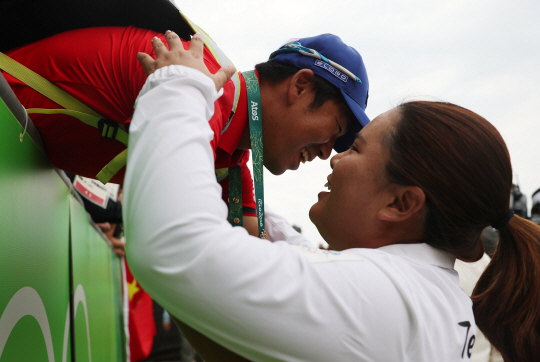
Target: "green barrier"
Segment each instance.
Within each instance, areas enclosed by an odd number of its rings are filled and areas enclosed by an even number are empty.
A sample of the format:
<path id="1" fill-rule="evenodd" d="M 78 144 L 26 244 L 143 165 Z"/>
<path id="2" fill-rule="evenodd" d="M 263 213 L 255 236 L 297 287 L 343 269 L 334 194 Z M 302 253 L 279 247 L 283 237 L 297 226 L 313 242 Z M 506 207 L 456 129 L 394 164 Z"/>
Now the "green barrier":
<path id="1" fill-rule="evenodd" d="M 1 278 L 0 291 L 0 361 L 61 361 L 64 347 L 64 338 L 69 298 L 68 248 L 69 242 L 69 191 L 43 155 L 37 151 L 29 137 L 25 137 L 21 144 L 19 136 L 23 129 L 9 111 L 4 103 L 0 101 L 0 201 L 0 274 Z"/>
<path id="2" fill-rule="evenodd" d="M 120 275 L 120 266 L 118 257 L 104 241 L 101 236 L 89 227 L 87 214 L 82 205 L 72 198 L 71 203 L 71 217 L 73 276 L 75 315 L 75 349 L 76 361 L 122 361 L 122 351 L 119 347 L 117 331 L 121 329 L 121 319 L 117 312 L 117 292 L 111 276 Z"/>
<path id="3" fill-rule="evenodd" d="M 121 262 L 112 252 L 109 246 L 92 226 L 83 208 L 70 193 L 67 186 L 27 135 L 20 142 L 20 135 L 24 130 L 0 98 L 0 362 L 18 361 L 121 361 L 126 359 L 123 345 L 125 338 L 122 322 L 121 283 Z M 72 245 L 72 262 L 70 265 L 70 241 Z M 74 305 L 73 313 L 69 309 Z"/>

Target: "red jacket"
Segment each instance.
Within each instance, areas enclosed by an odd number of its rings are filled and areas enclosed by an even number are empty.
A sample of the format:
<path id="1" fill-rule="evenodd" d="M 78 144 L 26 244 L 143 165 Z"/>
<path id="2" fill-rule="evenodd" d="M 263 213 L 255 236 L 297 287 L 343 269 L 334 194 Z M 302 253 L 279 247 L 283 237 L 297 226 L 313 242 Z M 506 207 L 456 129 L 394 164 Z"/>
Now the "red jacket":
<path id="1" fill-rule="evenodd" d="M 69 31 L 11 50 L 6 54 L 50 81 L 88 106 L 107 119 L 129 127 L 136 98 L 147 78 L 136 58 L 138 52 L 145 52 L 155 56 L 150 40 L 156 35 L 166 43 L 163 35 L 149 30 L 132 27 L 97 27 Z M 49 159 L 55 167 L 86 177 L 95 177 L 102 168 L 126 147 L 120 142 L 103 138 L 98 130 L 66 115 L 53 115 L 33 114 L 32 120 L 41 133 Z M 216 168 L 224 168 L 240 164 L 243 169 L 243 202 L 246 213 L 254 215 L 255 207 L 252 178 L 246 164 L 250 152 L 235 149 L 247 126 L 247 116 L 244 84 L 236 113 L 226 131 L 221 133 L 231 116 L 234 94 L 234 86 L 230 80 L 224 87 L 224 95 L 216 101 L 214 115 L 209 122 L 214 132 L 214 138 L 211 143 L 215 156 Z M 53 109 L 62 107 L 11 76 L 3 74 L 25 108 L 44 108 Z M 221 67 L 209 50 L 204 48 L 204 60 L 209 70 L 214 74 Z M 122 184 L 125 168 L 110 180 Z M 228 196 L 228 178 L 222 182 L 225 202 Z M 190 43 L 183 41 L 185 48 Z"/>

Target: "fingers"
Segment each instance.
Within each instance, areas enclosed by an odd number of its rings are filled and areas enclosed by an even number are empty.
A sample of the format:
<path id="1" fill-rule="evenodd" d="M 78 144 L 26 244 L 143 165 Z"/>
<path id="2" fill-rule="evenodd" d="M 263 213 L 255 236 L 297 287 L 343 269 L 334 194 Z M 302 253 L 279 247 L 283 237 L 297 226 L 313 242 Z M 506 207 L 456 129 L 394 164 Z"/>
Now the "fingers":
<path id="1" fill-rule="evenodd" d="M 204 42 L 204 38 L 201 33 L 197 33 L 193 35 L 193 36 L 190 43 L 189 50 L 197 57 L 202 57 L 203 53 Z"/>
<path id="2" fill-rule="evenodd" d="M 106 232 L 110 230 L 111 228 L 111 224 L 109 222 L 105 222 L 103 223 L 97 223 L 98 227 L 100 227 L 100 229 L 104 232 Z"/>
<path id="3" fill-rule="evenodd" d="M 180 39 L 177 34 L 169 30 L 167 30 L 165 34 L 165 38 L 168 44 L 170 52 L 179 51 L 184 51 L 184 48 Z"/>
<path id="4" fill-rule="evenodd" d="M 125 255 L 125 250 L 121 248 L 114 248 L 114 250 L 115 254 L 119 257 L 124 257 Z"/>
<path id="5" fill-rule="evenodd" d="M 171 31 L 165 32 L 165 38 L 169 47 L 169 51 L 161 40 L 157 37 L 152 38 L 152 45 L 156 54 L 155 61 L 150 55 L 141 52 L 136 56 L 148 76 L 153 73 L 158 69 L 171 65 L 181 65 L 198 70 L 212 78 L 218 91 L 222 88 L 229 79 L 235 74 L 236 70 L 232 65 L 226 66 L 222 68 L 215 74 L 211 74 L 204 62 L 203 56 L 204 46 L 204 39 L 203 35 L 198 33 L 193 36 L 190 43 L 189 50 L 186 51 L 178 35 Z"/>
<path id="6" fill-rule="evenodd" d="M 234 66 L 230 65 L 221 68 L 218 72 L 213 75 L 212 76 L 212 80 L 213 79 L 216 86 L 216 90 L 219 91 L 231 77 L 235 74 L 236 70 Z"/>
<path id="7" fill-rule="evenodd" d="M 143 67 L 144 70 L 147 75 L 148 76 L 153 73 L 156 69 L 156 67 L 155 60 L 149 55 L 145 53 L 141 52 L 137 54 L 137 58 Z"/>
<path id="8" fill-rule="evenodd" d="M 168 52 L 168 51 L 161 39 L 156 36 L 152 39 L 152 41 L 151 42 L 157 57 L 161 56 L 166 53 Z"/>

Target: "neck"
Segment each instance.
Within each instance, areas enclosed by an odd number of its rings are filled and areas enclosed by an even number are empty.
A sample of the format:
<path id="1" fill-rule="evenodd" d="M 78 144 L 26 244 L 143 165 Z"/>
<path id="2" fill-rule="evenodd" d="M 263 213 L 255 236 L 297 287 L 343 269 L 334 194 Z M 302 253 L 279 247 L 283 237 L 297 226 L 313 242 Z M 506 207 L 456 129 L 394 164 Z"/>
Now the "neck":
<path id="1" fill-rule="evenodd" d="M 242 136 L 239 143 L 238 144 L 237 149 L 241 149 L 243 150 L 247 149 L 251 149 L 251 143 L 250 132 L 249 123 L 247 123 L 246 127 Z"/>

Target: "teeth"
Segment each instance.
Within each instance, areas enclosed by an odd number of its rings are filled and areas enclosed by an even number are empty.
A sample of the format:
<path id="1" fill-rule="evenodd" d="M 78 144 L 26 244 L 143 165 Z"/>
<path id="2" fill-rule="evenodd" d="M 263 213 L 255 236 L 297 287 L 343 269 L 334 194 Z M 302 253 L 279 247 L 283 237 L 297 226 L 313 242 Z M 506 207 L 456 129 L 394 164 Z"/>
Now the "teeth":
<path id="1" fill-rule="evenodd" d="M 303 148 L 301 152 L 302 155 L 304 159 L 302 160 L 302 164 L 303 163 L 307 162 L 309 158 L 309 154 L 307 150 L 305 149 L 307 148 Z"/>

